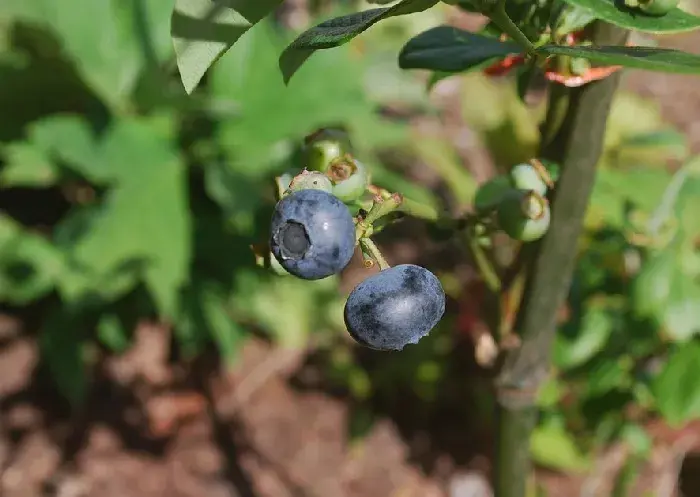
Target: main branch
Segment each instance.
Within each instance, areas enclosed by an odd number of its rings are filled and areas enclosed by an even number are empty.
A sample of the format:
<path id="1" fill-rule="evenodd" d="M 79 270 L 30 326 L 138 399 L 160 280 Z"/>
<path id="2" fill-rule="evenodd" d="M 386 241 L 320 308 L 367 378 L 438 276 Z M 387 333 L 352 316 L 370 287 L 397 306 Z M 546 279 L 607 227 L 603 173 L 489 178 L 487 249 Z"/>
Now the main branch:
<path id="1" fill-rule="evenodd" d="M 575 265 L 578 242 L 595 177 L 596 166 L 602 152 L 607 119 L 614 94 L 619 82 L 619 74 L 576 88 L 555 87 L 550 95 L 550 109 L 543 130 L 542 156 L 560 164 L 562 169 L 552 201 L 552 217 L 550 227 L 544 238 L 522 253 L 528 260 L 524 266 L 528 272 L 523 300 L 516 320 L 515 331 L 521 336 L 521 346 L 509 352 L 496 382 L 498 406 L 498 434 L 496 468 L 494 476 L 496 497 L 525 497 L 528 477 L 531 471 L 529 440 L 537 418 L 536 399 L 539 388 L 549 373 L 551 352 L 557 324 L 556 320 L 559 309 L 567 297 Z M 624 45 L 627 32 L 599 22 L 594 28 L 594 43 Z"/>

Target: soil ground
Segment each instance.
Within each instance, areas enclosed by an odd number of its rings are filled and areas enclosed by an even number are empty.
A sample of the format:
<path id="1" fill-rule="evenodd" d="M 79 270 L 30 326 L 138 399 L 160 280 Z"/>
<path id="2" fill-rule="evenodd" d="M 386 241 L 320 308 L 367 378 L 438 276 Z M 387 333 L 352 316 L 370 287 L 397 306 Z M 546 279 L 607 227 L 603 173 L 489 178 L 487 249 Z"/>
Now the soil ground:
<path id="1" fill-rule="evenodd" d="M 144 324 L 137 329 L 135 346 L 122 357 L 109 358 L 98 370 L 87 405 L 81 413 L 72 416 L 37 368 L 37 347 L 27 314 L 28 310 L 19 317 L 5 313 L 0 322 L 0 495 L 7 497 L 163 497 L 486 497 L 479 479 L 490 471 L 489 456 L 492 440 L 489 434 L 469 432 L 469 414 L 450 404 L 432 415 L 411 417 L 415 404 L 398 405 L 386 410 L 361 443 L 348 439 L 347 427 L 353 403 L 324 387 L 313 359 L 296 352 L 270 348 L 264 341 L 251 341 L 245 348 L 239 368 L 223 375 L 212 352 L 190 367 L 169 364 L 168 331 L 156 325 Z M 683 455 L 689 451 L 680 473 L 685 497 L 700 496 L 700 455 L 694 459 L 700 427 L 691 426 L 679 431 L 656 425 L 650 427 L 659 446 L 640 486 L 662 497 L 671 496 Z M 633 72 L 624 77 L 623 87 L 659 101 L 665 117 L 688 134 L 695 152 L 700 152 L 700 88 L 697 78 Z M 604 495 L 610 482 L 609 473 L 624 457 L 616 447 L 600 457 L 600 470 L 584 477 L 538 472 L 551 497 L 577 497 L 584 485 L 595 495 Z M 667 37 L 663 44 L 700 53 L 700 35 Z"/>

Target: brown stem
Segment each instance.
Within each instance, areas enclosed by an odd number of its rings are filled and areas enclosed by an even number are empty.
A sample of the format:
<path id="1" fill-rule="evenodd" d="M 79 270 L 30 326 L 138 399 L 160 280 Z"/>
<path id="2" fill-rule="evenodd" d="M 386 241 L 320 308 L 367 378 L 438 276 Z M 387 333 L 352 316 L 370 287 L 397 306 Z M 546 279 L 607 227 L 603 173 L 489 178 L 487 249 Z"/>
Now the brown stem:
<path id="1" fill-rule="evenodd" d="M 543 145 L 542 156 L 560 164 L 562 172 L 552 199 L 552 220 L 547 234 L 534 247 L 525 264 L 528 273 L 522 302 L 516 319 L 515 330 L 521 337 L 521 347 L 508 351 L 496 382 L 498 406 L 498 438 L 494 483 L 496 497 L 525 497 L 531 467 L 529 439 L 537 417 L 536 398 L 540 386 L 549 373 L 551 350 L 555 334 L 557 313 L 567 296 L 574 268 L 578 241 L 595 176 L 596 165 L 602 152 L 606 125 L 612 100 L 619 81 L 619 73 L 605 79 L 577 88 L 566 89 L 560 88 L 554 93 L 557 99 L 565 98 L 567 104 L 565 114 L 552 139 L 547 139 Z M 624 45 L 627 32 L 602 23 L 594 27 L 594 43 Z M 562 102 L 558 100 L 549 103 L 557 106 Z M 545 123 L 544 130 L 552 129 Z M 564 90 L 564 98 L 559 90 Z"/>

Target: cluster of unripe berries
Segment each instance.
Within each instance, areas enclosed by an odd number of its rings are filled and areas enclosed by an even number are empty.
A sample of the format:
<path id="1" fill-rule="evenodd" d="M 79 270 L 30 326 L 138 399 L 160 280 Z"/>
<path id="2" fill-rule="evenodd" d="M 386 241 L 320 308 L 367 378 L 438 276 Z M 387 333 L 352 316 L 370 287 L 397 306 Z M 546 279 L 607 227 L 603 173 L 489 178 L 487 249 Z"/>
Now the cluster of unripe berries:
<path id="1" fill-rule="evenodd" d="M 475 203 L 475 208 L 479 217 L 484 221 L 491 219 L 495 221 L 496 227 L 504 232 L 512 239 L 524 242 L 532 242 L 541 238 L 548 230 L 551 218 L 550 206 L 546 196 L 549 188 L 554 186 L 549 172 L 539 161 L 534 160 L 529 163 L 523 163 L 513 166 L 507 175 L 497 176 L 482 185 L 477 192 Z"/>
<path id="2" fill-rule="evenodd" d="M 381 203 L 394 201 L 398 207 L 404 199 L 372 185 L 367 167 L 347 152 L 349 145 L 342 134 L 337 134 L 331 130 L 323 130 L 307 138 L 304 151 L 306 168 L 300 172 L 290 172 L 277 178 L 278 200 L 271 219 L 269 243 L 271 267 L 281 274 L 290 274 L 305 280 L 318 280 L 340 273 L 349 263 L 358 245 L 362 248 L 366 261 L 379 262 L 380 272 L 368 277 L 351 292 L 345 304 L 344 317 L 348 332 L 361 345 L 380 350 L 402 350 L 406 344 L 415 344 L 435 327 L 445 313 L 445 293 L 438 278 L 425 268 L 411 264 L 389 267 L 370 238 L 372 231 L 372 211 L 382 211 Z M 552 186 L 549 174 L 542 164 L 535 160 L 512 167 L 508 175 L 498 176 L 481 186 L 475 200 L 475 225 L 484 228 L 474 236 L 490 236 L 488 227 L 503 231 L 516 240 L 528 242 L 541 238 L 549 227 L 550 209 L 546 196 L 548 188 Z"/>

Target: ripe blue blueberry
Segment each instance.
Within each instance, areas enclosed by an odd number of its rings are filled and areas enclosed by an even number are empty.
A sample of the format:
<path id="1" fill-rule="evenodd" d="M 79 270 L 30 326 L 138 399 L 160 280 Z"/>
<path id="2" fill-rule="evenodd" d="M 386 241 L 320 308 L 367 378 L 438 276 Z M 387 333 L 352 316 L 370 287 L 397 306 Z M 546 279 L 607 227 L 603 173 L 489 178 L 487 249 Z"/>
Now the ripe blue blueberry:
<path id="1" fill-rule="evenodd" d="M 445 293 L 437 277 L 425 268 L 411 264 L 402 264 L 382 271 L 364 280 L 350 293 L 345 306 L 344 315 L 345 323 L 350 334 L 359 344 L 378 350 L 401 350 L 408 344 L 415 344 L 435 327 L 445 313 Z"/>
<path id="2" fill-rule="evenodd" d="M 286 271 L 302 279 L 313 280 L 321 279 L 340 272 L 349 262 L 355 249 L 355 228 L 353 219 L 347 207 L 333 195 L 321 190 L 306 189 L 289 194 L 277 203 L 272 217 L 270 245 L 273 255 Z"/>

